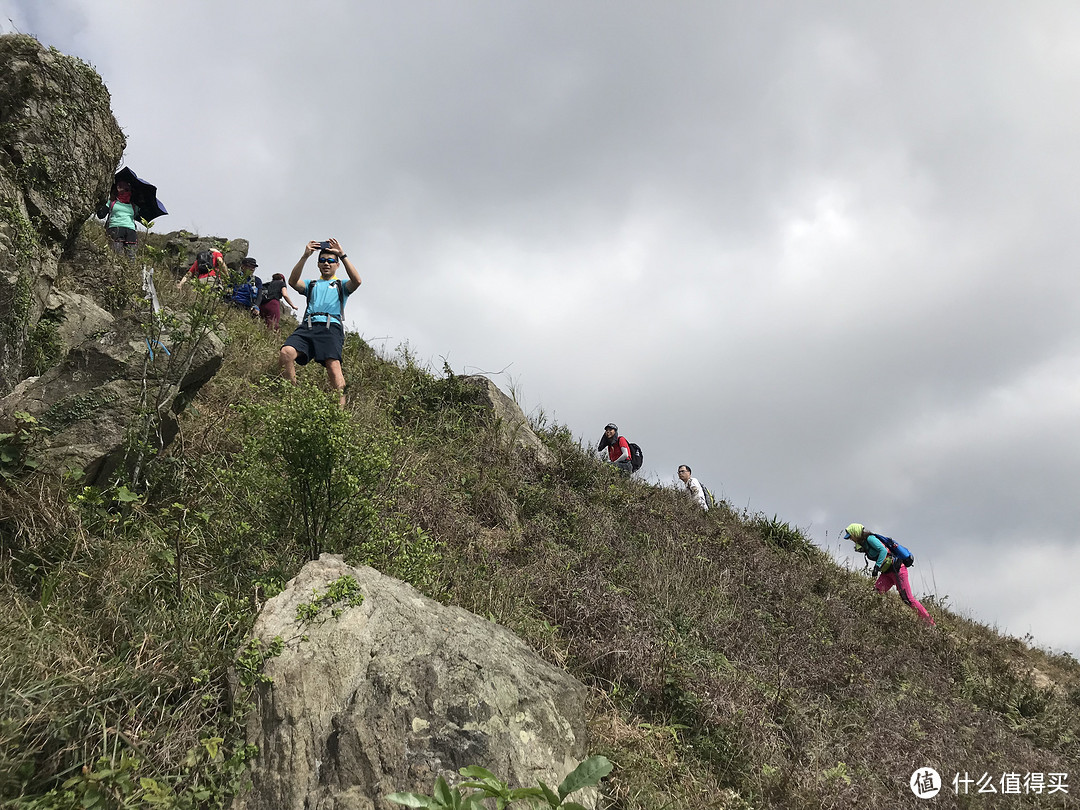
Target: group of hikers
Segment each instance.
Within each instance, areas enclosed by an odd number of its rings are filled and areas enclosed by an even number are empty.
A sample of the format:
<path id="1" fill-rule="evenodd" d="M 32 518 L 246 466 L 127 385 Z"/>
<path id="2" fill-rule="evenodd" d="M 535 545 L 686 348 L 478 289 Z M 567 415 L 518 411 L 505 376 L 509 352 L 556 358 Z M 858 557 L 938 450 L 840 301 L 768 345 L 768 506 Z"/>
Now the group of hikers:
<path id="1" fill-rule="evenodd" d="M 926 609 L 911 592 L 907 568 L 914 563 L 914 557 L 908 549 L 887 536 L 867 530 L 862 524 L 852 523 L 842 532 L 842 537 L 853 542 L 856 551 L 863 554 L 873 564 L 872 575 L 876 577 L 874 587 L 882 595 L 895 587 L 904 603 L 916 611 L 922 620 L 932 627 L 935 623 Z M 607 461 L 628 476 L 640 468 L 644 457 L 640 447 L 621 436 L 615 423 L 607 423 L 597 447 L 597 453 L 607 452 Z M 705 511 L 716 505 L 715 497 L 693 474 L 689 465 L 680 464 L 677 471 L 678 479 L 694 502 Z"/>
<path id="2" fill-rule="evenodd" d="M 330 386 L 338 392 L 341 406 L 345 406 L 345 381 L 341 366 L 344 343 L 344 311 L 347 300 L 361 285 L 361 278 L 337 238 L 308 242 L 287 280 L 278 272 L 265 284 L 254 273 L 259 263 L 251 256 L 242 259 L 238 273 L 227 266 L 221 251 L 214 249 L 201 251 L 178 283 L 178 288 L 192 279 L 219 285 L 226 302 L 261 318 L 269 329 L 279 330 L 282 300 L 297 311 L 286 289 L 291 288 L 308 300 L 298 326 L 279 349 L 279 366 L 284 377 L 295 384 L 297 367 L 313 360 L 325 367 Z M 907 570 L 914 560 L 912 553 L 889 537 L 867 530 L 862 524 L 851 523 L 842 534 L 852 541 L 856 550 L 874 563 L 875 589 L 883 594 L 895 587 L 905 603 L 914 609 L 923 621 L 933 626 L 935 621 L 911 592 Z M 106 230 L 115 251 L 133 258 L 136 239 L 135 222 L 138 215 L 130 200 L 130 185 L 119 179 L 114 185 L 109 204 L 98 213 L 106 219 Z M 607 453 L 607 461 L 628 477 L 642 466 L 644 456 L 639 446 L 620 435 L 617 424 L 608 422 L 596 450 Z M 690 497 L 705 511 L 717 503 L 711 492 L 693 475 L 690 466 L 682 464 L 676 474 Z M 317 252 L 318 278 L 300 281 L 307 260 Z M 336 278 L 339 263 L 347 275 L 347 281 Z"/>
<path id="3" fill-rule="evenodd" d="M 279 350 L 279 367 L 284 378 L 296 383 L 296 365 L 302 366 L 313 360 L 325 367 L 330 386 L 338 392 L 341 406 L 345 406 L 345 381 L 341 366 L 344 343 L 344 308 L 349 297 L 361 284 L 361 277 L 336 238 L 309 241 L 287 280 L 282 273 L 274 273 L 270 281 L 264 283 L 255 273 L 259 262 L 252 256 L 243 257 L 237 270 L 227 265 L 222 251 L 215 248 L 200 250 L 177 284 L 178 288 L 193 280 L 217 287 L 228 304 L 261 319 L 269 330 L 279 331 L 283 301 L 295 312 L 299 309 L 289 296 L 288 288 L 306 297 L 307 305 L 298 325 Z M 137 241 L 136 223 L 140 220 L 140 211 L 132 197 L 132 183 L 119 175 L 115 179 L 107 202 L 98 207 L 97 215 L 105 220 L 105 228 L 112 250 L 133 260 Z M 319 278 L 300 282 L 305 263 L 316 251 Z M 339 263 L 348 277 L 343 281 L 336 277 Z"/>
<path id="4" fill-rule="evenodd" d="M 291 382 L 296 383 L 296 367 L 314 360 L 325 367 L 330 386 L 338 392 L 341 406 L 345 406 L 345 382 L 341 366 L 344 343 L 344 309 L 349 296 L 361 285 L 361 277 L 336 238 L 323 241 L 309 241 L 287 281 L 282 273 L 275 273 L 270 281 L 264 284 L 253 272 L 259 266 L 253 257 L 245 257 L 240 264 L 240 272 L 229 269 L 220 250 L 201 251 L 179 282 L 178 287 L 192 280 L 219 284 L 226 302 L 263 319 L 269 329 L 279 330 L 282 299 L 294 310 L 298 309 L 289 296 L 288 287 L 307 298 L 307 305 L 298 325 L 279 350 L 279 365 L 283 376 Z M 316 251 L 319 277 L 302 282 L 301 277 L 305 263 Z M 335 276 L 340 263 L 348 277 L 344 282 Z"/>

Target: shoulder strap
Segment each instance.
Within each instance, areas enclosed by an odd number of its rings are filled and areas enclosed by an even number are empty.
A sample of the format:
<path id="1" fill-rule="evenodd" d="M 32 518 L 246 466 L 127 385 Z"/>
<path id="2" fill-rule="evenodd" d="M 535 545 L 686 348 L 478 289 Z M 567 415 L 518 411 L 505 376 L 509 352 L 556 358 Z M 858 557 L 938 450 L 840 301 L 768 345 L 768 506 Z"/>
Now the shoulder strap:
<path id="1" fill-rule="evenodd" d="M 305 295 L 306 301 L 304 314 L 300 321 L 307 320 L 311 302 L 312 290 L 312 286 L 316 280 L 308 280 L 305 285 Z"/>
<path id="2" fill-rule="evenodd" d="M 344 317 L 345 295 L 344 286 L 339 279 L 335 278 L 331 283 L 332 285 L 336 285 L 339 297 L 339 316 L 344 326 Z"/>

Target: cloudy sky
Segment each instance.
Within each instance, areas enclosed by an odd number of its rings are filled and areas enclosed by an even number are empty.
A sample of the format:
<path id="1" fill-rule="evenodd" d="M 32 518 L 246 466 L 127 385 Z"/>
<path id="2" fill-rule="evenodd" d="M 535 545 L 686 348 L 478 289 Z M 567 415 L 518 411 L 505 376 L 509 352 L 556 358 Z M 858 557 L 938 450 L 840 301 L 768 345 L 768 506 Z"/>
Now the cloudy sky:
<path id="1" fill-rule="evenodd" d="M 349 304 L 350 326 L 390 354 L 402 343 L 439 369 L 445 357 L 456 372 L 483 372 L 592 444 L 610 419 L 644 448 L 648 476 L 669 485 L 680 462 L 731 503 L 802 526 L 820 546 L 842 553 L 837 531 L 856 520 L 902 540 L 917 554 L 912 584 L 973 618 L 1046 647 L 1080 654 L 1080 594 L 1071 582 L 1080 565 L 1080 311 L 1075 225 L 1080 216 L 1080 7 L 1072 2 L 680 2 L 489 0 L 422 2 L 0 0 L 0 28 L 28 33 L 97 67 L 112 93 L 114 113 L 128 137 L 127 164 L 157 185 L 170 214 L 157 228 L 247 238 L 264 274 L 291 269 L 307 240 L 337 236 L 361 270 L 365 285 Z"/>

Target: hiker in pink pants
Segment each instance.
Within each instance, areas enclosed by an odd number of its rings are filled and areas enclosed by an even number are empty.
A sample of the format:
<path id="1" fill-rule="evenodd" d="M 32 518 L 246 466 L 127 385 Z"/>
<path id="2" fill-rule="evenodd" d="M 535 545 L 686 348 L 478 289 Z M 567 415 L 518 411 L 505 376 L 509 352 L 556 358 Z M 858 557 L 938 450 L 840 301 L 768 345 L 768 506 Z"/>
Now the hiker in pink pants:
<path id="1" fill-rule="evenodd" d="M 895 586 L 905 604 L 913 608 L 928 625 L 934 626 L 935 622 L 923 605 L 915 598 L 911 590 L 906 566 L 897 557 L 896 548 L 890 550 L 889 545 L 895 546 L 895 541 L 868 531 L 862 524 L 853 523 L 847 527 L 843 536 L 854 541 L 856 550 L 875 562 L 874 573 L 879 575 L 873 587 L 880 593 L 886 593 Z"/>

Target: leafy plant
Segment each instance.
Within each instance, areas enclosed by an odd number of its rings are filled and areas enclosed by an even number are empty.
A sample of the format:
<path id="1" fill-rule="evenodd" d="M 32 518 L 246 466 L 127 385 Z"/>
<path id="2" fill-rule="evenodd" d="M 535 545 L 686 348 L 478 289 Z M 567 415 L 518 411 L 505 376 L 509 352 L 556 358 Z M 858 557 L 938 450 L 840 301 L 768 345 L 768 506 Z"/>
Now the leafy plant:
<path id="1" fill-rule="evenodd" d="M 36 461 L 30 456 L 39 438 L 49 431 L 27 412 L 15 412 L 14 417 L 16 425 L 13 432 L 0 433 L 0 476 L 10 481 L 26 470 L 33 470 L 38 466 Z"/>
<path id="2" fill-rule="evenodd" d="M 359 606 L 363 601 L 363 595 L 360 591 L 360 586 L 352 575 L 343 575 L 328 586 L 324 592 L 320 593 L 316 589 L 308 601 L 297 606 L 296 617 L 299 623 L 311 623 L 317 620 L 324 609 L 332 607 L 334 619 L 340 615 L 341 609 L 333 607 L 337 602 L 343 602 L 349 606 Z"/>
<path id="3" fill-rule="evenodd" d="M 347 412 L 339 407 L 336 395 L 327 395 L 313 385 L 281 386 L 281 401 L 238 406 L 252 432 L 249 447 L 252 452 L 260 453 L 281 471 L 278 481 L 284 486 L 271 496 L 283 502 L 297 504 L 302 518 L 304 539 L 310 559 L 317 559 L 329 539 L 337 538 L 346 522 L 356 528 L 374 524 L 375 512 L 372 497 L 389 468 L 389 458 L 386 446 L 376 442 L 361 443 Z"/>

